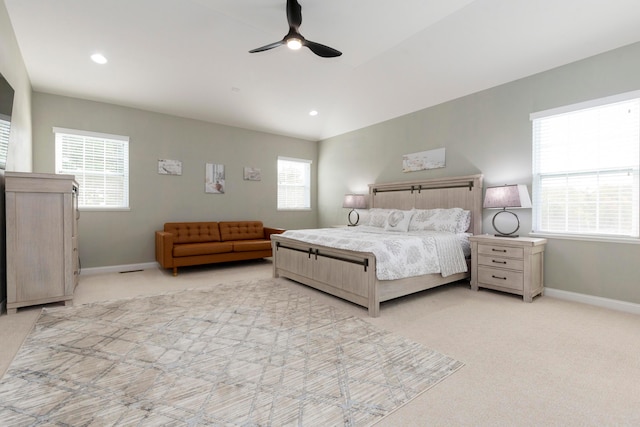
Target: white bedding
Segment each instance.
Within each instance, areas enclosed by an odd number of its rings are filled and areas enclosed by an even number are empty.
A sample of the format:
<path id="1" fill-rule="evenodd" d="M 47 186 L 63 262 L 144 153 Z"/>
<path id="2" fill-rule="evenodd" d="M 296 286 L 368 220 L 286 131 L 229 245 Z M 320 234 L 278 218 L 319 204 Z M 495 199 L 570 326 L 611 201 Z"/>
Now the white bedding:
<path id="1" fill-rule="evenodd" d="M 356 227 L 291 230 L 284 232 L 283 236 L 309 243 L 335 248 L 363 252 L 373 253 L 376 257 L 376 275 L 379 280 L 392 280 L 428 274 L 439 273 L 444 277 L 467 271 L 467 266 L 462 241 L 468 246 L 468 234 L 464 233 L 456 234 L 448 232 L 430 231 L 408 232 L 400 232 L 386 231 L 378 227 L 360 226 Z"/>

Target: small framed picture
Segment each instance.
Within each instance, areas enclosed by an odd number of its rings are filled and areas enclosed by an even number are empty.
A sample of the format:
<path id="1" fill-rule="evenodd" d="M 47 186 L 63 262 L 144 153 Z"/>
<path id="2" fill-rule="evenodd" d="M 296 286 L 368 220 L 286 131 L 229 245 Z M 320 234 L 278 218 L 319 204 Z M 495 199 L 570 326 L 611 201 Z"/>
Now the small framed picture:
<path id="1" fill-rule="evenodd" d="M 224 165 L 220 164 L 207 163 L 205 171 L 205 193 L 222 194 L 225 192 L 225 174 Z"/>
<path id="2" fill-rule="evenodd" d="M 158 173 L 168 175 L 182 175 L 182 162 L 178 160 L 162 159 L 158 159 Z"/>
<path id="3" fill-rule="evenodd" d="M 244 167 L 244 180 L 253 181 L 261 181 L 261 172 L 260 168 L 246 167 Z"/>

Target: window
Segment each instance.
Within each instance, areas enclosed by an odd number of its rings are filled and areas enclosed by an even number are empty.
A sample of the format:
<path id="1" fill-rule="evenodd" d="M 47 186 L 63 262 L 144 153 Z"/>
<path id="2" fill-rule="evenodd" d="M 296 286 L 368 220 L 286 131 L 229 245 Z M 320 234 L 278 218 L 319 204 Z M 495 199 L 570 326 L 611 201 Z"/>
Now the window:
<path id="1" fill-rule="evenodd" d="M 639 210 L 640 121 L 640 91 L 532 114 L 533 128 L 533 232 L 595 237 L 639 238 Z"/>
<path id="2" fill-rule="evenodd" d="M 278 157 L 278 177 L 277 210 L 308 210 L 311 208 L 310 201 L 310 169 L 311 161 L 307 160 Z"/>
<path id="3" fill-rule="evenodd" d="M 10 135 L 10 128 L 11 124 L 10 121 L 10 117 L 0 114 L 0 169 L 5 169 L 8 150 L 9 139 Z"/>
<path id="4" fill-rule="evenodd" d="M 78 200 L 80 208 L 92 208 L 104 210 L 129 208 L 129 137 L 58 128 L 54 128 L 55 138 L 55 151 L 56 173 L 74 175 L 80 187 Z"/>

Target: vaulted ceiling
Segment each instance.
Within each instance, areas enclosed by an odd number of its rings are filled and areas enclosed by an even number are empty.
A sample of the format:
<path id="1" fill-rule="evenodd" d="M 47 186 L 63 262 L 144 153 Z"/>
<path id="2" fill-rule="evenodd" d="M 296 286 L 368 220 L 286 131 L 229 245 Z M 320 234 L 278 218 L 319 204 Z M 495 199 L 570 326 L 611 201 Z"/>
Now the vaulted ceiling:
<path id="1" fill-rule="evenodd" d="M 635 42 L 640 41 L 640 1 L 629 0 L 300 0 L 303 19 L 300 31 L 308 39 L 339 49 L 344 54 L 336 58 L 321 58 L 304 48 L 295 52 L 283 46 L 264 52 L 251 54 L 247 51 L 282 39 L 288 30 L 284 0 L 4 0 L 34 89 L 38 91 L 88 99 L 311 140 L 319 140 L 361 128 Z M 93 63 L 89 57 L 99 51 L 109 60 L 104 66 Z"/>

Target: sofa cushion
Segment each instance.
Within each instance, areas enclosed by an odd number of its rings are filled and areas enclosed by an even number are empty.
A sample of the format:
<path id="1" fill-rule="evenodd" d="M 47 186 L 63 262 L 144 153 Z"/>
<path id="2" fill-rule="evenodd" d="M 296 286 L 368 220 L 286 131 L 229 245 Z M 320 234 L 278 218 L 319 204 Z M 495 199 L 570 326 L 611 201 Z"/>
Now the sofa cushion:
<path id="1" fill-rule="evenodd" d="M 236 252 L 243 252 L 254 251 L 271 250 L 271 242 L 266 240 L 244 240 L 240 241 L 233 242 L 233 250 Z"/>
<path id="2" fill-rule="evenodd" d="M 199 243 L 179 244 L 174 246 L 173 251 L 173 257 L 181 257 L 214 254 L 232 252 L 233 250 L 233 243 L 229 242 L 207 242 L 205 243 Z"/>
<path id="3" fill-rule="evenodd" d="M 177 244 L 189 243 L 208 242 L 219 242 L 221 239 L 218 224 L 217 222 L 185 222 L 181 223 L 164 223 L 164 231 L 172 233 L 174 236 L 174 243 Z"/>
<path id="4" fill-rule="evenodd" d="M 249 240 L 264 239 L 264 230 L 263 223 L 259 221 L 238 221 L 234 222 L 220 222 L 219 224 L 221 240 L 226 241 Z"/>

